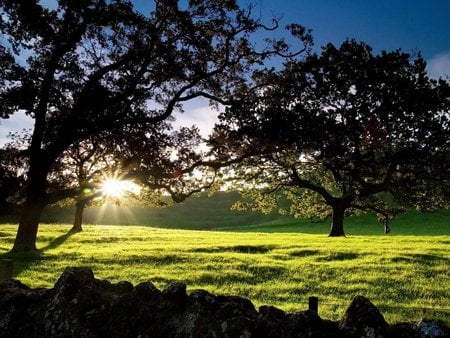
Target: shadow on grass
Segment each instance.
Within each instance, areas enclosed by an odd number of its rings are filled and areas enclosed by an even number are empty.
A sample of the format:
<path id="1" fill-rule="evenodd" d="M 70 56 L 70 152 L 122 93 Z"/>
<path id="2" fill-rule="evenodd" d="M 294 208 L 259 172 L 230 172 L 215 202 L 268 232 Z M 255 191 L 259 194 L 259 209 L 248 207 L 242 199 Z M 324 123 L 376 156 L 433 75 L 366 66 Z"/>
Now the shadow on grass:
<path id="1" fill-rule="evenodd" d="M 431 266 L 445 264 L 445 258 L 441 256 L 437 255 L 427 254 L 407 254 L 399 256 L 390 258 L 391 262 L 396 263 L 403 263 L 418 264 L 426 266 Z"/>
<path id="2" fill-rule="evenodd" d="M 65 243 L 72 235 L 76 234 L 76 232 L 74 232 L 70 231 L 65 234 L 61 235 L 54 239 L 48 244 L 42 248 L 37 251 L 40 251 L 41 253 L 49 250 L 54 249 Z"/>
<path id="3" fill-rule="evenodd" d="M 59 236 L 54 239 L 49 243 L 45 246 L 37 250 L 26 252 L 14 252 L 10 251 L 0 255 L 0 259 L 13 259 L 13 278 L 29 268 L 30 266 L 39 262 L 42 262 L 51 258 L 45 256 L 45 252 L 49 250 L 55 249 L 65 243 L 70 237 L 76 233 L 76 232 L 69 231 L 69 232 Z"/>
<path id="4" fill-rule="evenodd" d="M 275 245 L 235 245 L 233 246 L 225 246 L 209 247 L 205 247 L 195 248 L 190 250 L 191 252 L 206 253 L 229 252 L 241 253 L 248 254 L 265 254 L 278 247 Z"/>

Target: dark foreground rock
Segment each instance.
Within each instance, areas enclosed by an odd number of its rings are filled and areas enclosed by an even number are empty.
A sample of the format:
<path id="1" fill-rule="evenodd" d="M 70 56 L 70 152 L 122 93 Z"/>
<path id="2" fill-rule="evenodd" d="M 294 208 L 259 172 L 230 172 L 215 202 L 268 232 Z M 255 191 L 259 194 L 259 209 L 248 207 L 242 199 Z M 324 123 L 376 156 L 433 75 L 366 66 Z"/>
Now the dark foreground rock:
<path id="1" fill-rule="evenodd" d="M 112 284 L 107 281 L 95 279 L 91 270 L 86 268 L 67 268 L 52 289 L 31 289 L 18 281 L 12 280 L 0 283 L 0 337 L 185 337 L 284 337 L 411 337 L 449 337 L 449 329 L 443 322 L 424 319 L 416 323 L 402 323 L 390 326 L 375 306 L 366 298 L 359 296 L 354 298 L 342 319 L 338 323 L 322 319 L 315 312 L 306 311 L 287 314 L 283 311 L 271 306 L 261 306 L 258 312 L 249 300 L 233 296 L 217 296 L 202 290 L 192 291 L 188 296 L 185 283 L 174 283 L 161 292 L 150 281 L 133 286 L 129 281 Z"/>

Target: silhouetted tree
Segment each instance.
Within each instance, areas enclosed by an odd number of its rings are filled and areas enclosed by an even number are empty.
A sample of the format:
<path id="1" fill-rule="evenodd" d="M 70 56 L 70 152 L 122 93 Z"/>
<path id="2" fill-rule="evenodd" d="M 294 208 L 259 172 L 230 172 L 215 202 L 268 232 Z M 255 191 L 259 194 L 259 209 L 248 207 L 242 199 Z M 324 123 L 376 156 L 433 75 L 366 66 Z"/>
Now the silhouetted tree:
<path id="1" fill-rule="evenodd" d="M 14 211 L 17 207 L 18 200 L 20 199 L 20 193 L 23 189 L 25 183 L 25 179 L 24 175 L 26 168 L 24 161 L 26 157 L 21 150 L 9 146 L 4 148 L 0 149 L 0 214 L 9 214 Z"/>
<path id="2" fill-rule="evenodd" d="M 82 0 L 59 0 L 56 9 L 48 9 L 36 0 L 24 1 L 0 0 L 0 29 L 4 37 L 0 51 L 0 83 L 2 87 L 0 94 L 0 117 L 6 117 L 21 109 L 35 119 L 29 150 L 29 165 L 23 210 L 13 251 L 34 250 L 40 216 L 43 209 L 52 199 L 46 193 L 48 175 L 55 162 L 68 148 L 107 130 L 112 135 L 128 126 L 146 131 L 165 120 L 185 102 L 195 98 L 202 97 L 222 104 L 247 82 L 246 72 L 253 64 L 260 65 L 266 57 L 276 54 L 281 55 L 287 51 L 286 42 L 274 41 L 269 48 L 256 52 L 249 41 L 249 35 L 258 30 L 268 29 L 252 18 L 251 10 L 241 10 L 233 0 L 211 0 L 190 1 L 187 6 L 179 6 L 177 1 L 155 1 L 154 10 L 146 16 L 134 9 L 130 1 Z M 308 33 L 299 26 L 291 26 L 291 32 L 308 42 Z M 60 198 L 72 197 L 74 192 L 67 191 L 67 195 L 59 194 Z"/>
<path id="3" fill-rule="evenodd" d="M 169 193 L 174 201 L 180 202 L 190 195 L 208 187 L 201 183 L 208 181 L 203 174 L 200 180 L 188 176 L 193 171 L 206 166 L 200 147 L 202 140 L 196 128 L 182 128 L 176 131 L 171 131 L 169 125 L 161 126 L 143 134 L 139 129 L 127 128 L 112 137 L 109 133 L 103 132 L 68 148 L 54 162 L 47 177 L 46 193 L 48 204 L 62 206 L 75 205 L 75 216 L 71 232 L 81 232 L 84 209 L 89 206 L 98 206 L 107 201 L 116 204 L 137 204 L 149 206 L 167 206 L 170 202 L 162 196 Z M 4 174 L 3 179 L 4 195 L 16 204 L 23 204 L 24 183 L 27 170 L 27 161 L 26 150 L 29 145 L 30 135 L 25 132 L 12 135 L 12 142 L 8 143 L 1 153 L 1 169 Z M 106 180 L 128 181 L 128 188 L 121 192 L 120 196 L 110 196 L 102 190 L 103 184 Z"/>
<path id="4" fill-rule="evenodd" d="M 48 175 L 48 180 L 46 192 L 48 196 L 54 196 L 53 199 L 58 205 L 68 205 L 75 204 L 75 214 L 72 232 L 82 232 L 82 221 L 84 209 L 93 203 L 98 204 L 99 200 L 103 201 L 101 187 L 101 182 L 105 179 L 106 175 L 110 175 L 120 166 L 117 155 L 114 151 L 114 147 L 108 142 L 109 137 L 96 135 L 96 137 L 84 140 L 76 145 L 73 145 L 64 151 L 62 155 L 56 159 Z M 59 195 L 70 196 L 69 198 L 63 199 Z M 68 195 L 67 191 L 74 192 Z"/>
<path id="5" fill-rule="evenodd" d="M 199 147 L 202 140 L 196 128 L 182 128 L 176 131 L 162 128 L 158 131 L 154 130 L 150 133 L 143 133 L 132 128 L 125 128 L 122 137 L 111 138 L 109 134 L 99 135 L 69 148 L 57 160 L 54 164 L 48 178 L 47 194 L 55 196 L 55 200 L 61 205 L 75 204 L 75 217 L 72 232 L 82 232 L 82 220 L 85 207 L 92 205 L 97 206 L 107 201 L 116 204 L 136 204 L 148 206 L 167 206 L 170 202 L 162 196 L 170 195 L 175 202 L 180 202 L 187 197 L 208 187 L 214 182 L 214 176 L 207 179 L 207 163 L 203 163 L 202 151 Z M 128 182 L 128 189 L 124 189 L 120 196 L 109 196 L 102 190 L 105 180 L 112 180 Z M 63 201 L 57 196 L 61 194 L 67 195 L 66 190 L 76 191 L 76 195 Z M 193 172 L 201 168 L 202 175 L 197 178 L 190 176 Z"/>
<path id="6" fill-rule="evenodd" d="M 281 195 L 290 202 L 290 212 L 296 216 L 321 218 L 333 217 L 330 236 L 344 236 L 343 222 L 345 213 L 371 211 L 376 212 L 384 224 L 401 208 L 414 206 L 429 209 L 449 205 L 449 153 L 450 138 L 449 121 L 450 95 L 449 84 L 443 80 L 436 81 L 427 76 L 425 61 L 419 56 L 413 57 L 400 51 L 384 52 L 374 55 L 368 45 L 350 40 L 338 48 L 330 44 L 324 47 L 321 55 L 311 55 L 304 60 L 287 63 L 283 71 L 260 73 L 257 89 L 243 94 L 226 113 L 221 116 L 222 124 L 216 127 L 216 134 L 211 143 L 225 159 L 230 154 L 241 154 L 246 148 L 257 149 L 257 153 L 234 167 L 234 184 L 254 201 L 250 203 L 241 203 L 236 207 L 246 209 L 271 210 L 279 205 Z"/>
<path id="7" fill-rule="evenodd" d="M 6 213 L 17 212 L 21 203 L 23 203 L 26 183 L 26 176 L 28 169 L 28 154 L 29 134 L 25 129 L 24 131 L 11 133 L 8 135 L 11 140 L 0 149 L 0 209 Z"/>

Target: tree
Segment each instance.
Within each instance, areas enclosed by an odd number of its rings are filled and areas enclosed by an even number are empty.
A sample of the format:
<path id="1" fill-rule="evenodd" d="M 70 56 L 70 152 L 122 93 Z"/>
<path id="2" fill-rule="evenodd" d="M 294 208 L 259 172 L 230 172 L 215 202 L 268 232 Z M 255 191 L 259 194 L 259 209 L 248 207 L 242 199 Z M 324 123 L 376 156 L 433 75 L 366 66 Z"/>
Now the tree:
<path id="1" fill-rule="evenodd" d="M 180 202 L 192 194 L 207 187 L 199 182 L 209 181 L 208 186 L 214 181 L 214 177 L 202 175 L 201 181 L 188 176 L 201 166 L 206 166 L 200 146 L 202 140 L 196 128 L 183 128 L 173 132 L 169 125 L 156 127 L 150 134 L 131 128 L 124 129 L 121 136 L 112 137 L 109 133 L 103 133 L 72 146 L 65 150 L 52 166 L 47 178 L 46 194 L 50 197 L 49 203 L 61 206 L 75 205 L 75 216 L 71 232 L 81 232 L 84 209 L 89 206 L 98 206 L 106 202 L 117 204 L 134 204 L 158 206 L 166 206 L 170 203 L 163 195 L 171 194 L 173 200 Z M 12 140 L 2 151 L 1 168 L 4 173 L 5 193 L 10 192 L 8 196 L 18 204 L 23 203 L 23 186 L 27 157 L 24 152 L 29 145 L 30 134 L 25 132 L 12 135 Z M 22 183 L 20 187 L 10 188 L 12 182 Z M 104 187 L 109 183 L 109 192 Z M 71 196 L 64 199 L 60 196 Z M 207 171 L 203 168 L 203 175 Z M 74 194 L 67 194 L 68 190 Z"/>
<path id="2" fill-rule="evenodd" d="M 24 169 L 23 160 L 25 157 L 22 151 L 13 147 L 10 146 L 0 149 L 0 189 L 1 193 L 0 198 L 0 214 L 12 212 L 16 207 L 15 199 L 19 198 L 18 194 L 23 190 L 24 182 Z"/>
<path id="3" fill-rule="evenodd" d="M 112 176 L 113 168 L 121 166 L 117 160 L 117 155 L 112 144 L 107 141 L 114 140 L 106 135 L 98 136 L 81 142 L 66 149 L 61 156 L 57 158 L 48 175 L 46 193 L 55 197 L 56 204 L 63 205 L 75 204 L 75 214 L 73 226 L 70 232 L 81 232 L 84 208 L 92 204 L 98 205 L 100 201 L 104 201 L 101 185 L 102 180 L 105 180 L 106 175 Z M 68 190 L 75 191 L 72 197 L 61 200 L 57 194 L 64 194 Z"/>
<path id="4" fill-rule="evenodd" d="M 1 148 L 0 149 L 0 189 L 1 193 L 0 202 L 0 210 L 10 213 L 18 211 L 18 206 L 23 202 L 24 196 L 24 189 L 26 182 L 26 174 L 28 167 L 27 145 L 29 141 L 29 135 L 26 130 L 20 132 L 10 133 L 9 136 L 10 141 Z"/>
<path id="5" fill-rule="evenodd" d="M 109 134 L 97 135 L 94 139 L 85 141 L 66 150 L 53 166 L 48 179 L 48 193 L 54 195 L 69 189 L 77 190 L 76 196 L 57 202 L 62 205 L 75 204 L 75 215 L 74 222 L 71 232 L 81 232 L 83 214 L 85 207 L 92 205 L 98 206 L 105 202 L 117 204 L 134 204 L 158 206 L 167 206 L 170 202 L 162 196 L 169 194 L 175 202 L 180 202 L 194 193 L 205 189 L 213 183 L 214 177 L 205 176 L 207 163 L 202 162 L 204 158 L 199 147 L 202 140 L 196 128 L 183 128 L 173 132 L 168 125 L 166 130 L 159 128 L 159 132 L 145 133 L 127 127 L 123 132 L 123 138 L 112 139 Z M 189 175 L 203 165 L 201 179 L 195 179 Z M 108 183 L 113 185 L 113 191 L 105 191 L 105 187 Z"/>
<path id="6" fill-rule="evenodd" d="M 344 42 L 339 49 L 331 44 L 324 47 L 320 55 L 311 55 L 304 59 L 287 63 L 282 71 L 259 74 L 257 90 L 243 94 L 228 111 L 221 116 L 222 124 L 216 127 L 216 144 L 218 135 L 227 143 L 236 145 L 221 154 L 240 153 L 246 148 L 259 149 L 257 153 L 234 167 L 234 182 L 253 202 L 239 204 L 237 208 L 271 210 L 278 205 L 282 196 L 290 202 L 290 211 L 293 215 L 321 219 L 332 217 L 330 236 L 344 236 L 344 217 L 346 213 L 371 211 L 377 213 L 385 225 L 403 207 L 434 208 L 449 205 L 449 158 L 450 132 L 449 127 L 450 90 L 448 81 L 430 79 L 426 72 L 426 63 L 420 55 L 414 57 L 400 51 L 385 52 L 375 55 L 367 44 L 351 40 Z"/>
<path id="7" fill-rule="evenodd" d="M 255 31 L 268 28 L 252 18 L 251 10 L 240 9 L 234 1 L 204 0 L 190 1 L 187 7 L 180 8 L 175 0 L 155 2 L 155 9 L 147 16 L 134 9 L 130 1 L 82 0 L 59 0 L 56 9 L 46 8 L 36 0 L 24 1 L 0 0 L 1 13 L 0 29 L 5 38 L 0 49 L 0 108 L 0 117 L 7 117 L 20 109 L 35 119 L 29 150 L 29 169 L 27 175 L 26 197 L 13 251 L 34 250 L 40 216 L 43 208 L 55 199 L 46 192 L 48 175 L 56 160 L 70 147 L 106 131 L 113 135 L 130 126 L 145 132 L 151 131 L 159 122 L 167 120 L 184 102 L 201 97 L 222 104 L 247 81 L 246 71 L 254 65 L 260 65 L 269 55 L 282 54 L 287 50 L 287 44 L 276 40 L 271 47 L 256 52 L 247 38 Z M 71 189 L 57 195 L 62 199 L 77 193 Z M 296 36 L 305 35 L 305 31 L 296 26 L 291 29 Z"/>

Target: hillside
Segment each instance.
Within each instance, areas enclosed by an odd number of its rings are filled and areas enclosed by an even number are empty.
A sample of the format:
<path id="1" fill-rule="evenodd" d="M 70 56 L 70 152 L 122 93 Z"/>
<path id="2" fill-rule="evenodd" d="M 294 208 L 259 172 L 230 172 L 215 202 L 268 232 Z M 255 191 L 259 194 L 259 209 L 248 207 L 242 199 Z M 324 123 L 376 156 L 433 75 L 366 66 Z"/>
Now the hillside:
<path id="1" fill-rule="evenodd" d="M 99 207 L 86 208 L 84 219 L 84 224 L 111 224 L 130 225 L 135 224 L 169 228 L 200 229 L 212 229 L 232 226 L 251 225 L 295 221 L 291 216 L 283 216 L 275 212 L 269 215 L 265 215 L 257 212 L 240 212 L 231 210 L 232 204 L 239 199 L 239 194 L 232 192 L 228 193 L 224 192 L 219 192 L 210 197 L 206 194 L 196 197 L 190 197 L 183 202 L 166 208 L 106 205 Z M 73 222 L 74 206 L 64 208 L 52 207 L 47 209 L 43 214 L 42 222 L 51 223 L 69 223 Z"/>
<path id="2" fill-rule="evenodd" d="M 143 225 L 162 228 L 169 228 L 203 230 L 216 230 L 246 232 L 299 232 L 313 234 L 327 234 L 329 230 L 330 220 L 320 223 L 313 223 L 306 219 L 296 219 L 287 215 L 281 215 L 276 212 L 266 215 L 256 212 L 243 212 L 230 210 L 232 205 L 240 196 L 234 192 L 220 192 L 209 198 L 205 193 L 198 197 L 191 197 L 182 203 L 166 208 L 127 206 L 106 205 L 99 207 L 86 208 L 83 224 L 139 225 Z M 410 211 L 397 217 L 391 224 L 392 231 L 390 235 L 450 235 L 450 209 L 445 209 L 435 213 L 421 213 L 414 211 Z M 383 228 L 372 213 L 359 216 L 348 217 L 345 221 L 345 232 L 349 235 L 383 235 Z M 45 209 L 42 219 L 42 223 L 72 223 L 74 215 L 74 206 L 61 208 L 56 206 Z M 6 217 L 0 217 L 0 222 L 18 223 L 18 215 Z"/>

